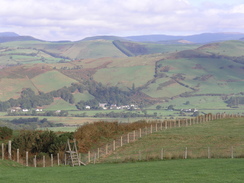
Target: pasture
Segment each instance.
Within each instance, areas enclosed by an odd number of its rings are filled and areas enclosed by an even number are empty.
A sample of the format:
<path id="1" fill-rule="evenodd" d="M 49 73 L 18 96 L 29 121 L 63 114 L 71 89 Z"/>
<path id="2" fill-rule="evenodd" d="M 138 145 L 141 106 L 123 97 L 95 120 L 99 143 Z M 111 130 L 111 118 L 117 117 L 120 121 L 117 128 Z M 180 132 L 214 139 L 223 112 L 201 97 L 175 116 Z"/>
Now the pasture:
<path id="1" fill-rule="evenodd" d="M 165 130 L 161 131 L 145 136 L 131 144 L 123 146 L 123 148 L 118 148 L 116 152 L 105 158 L 101 160 L 104 162 L 121 162 L 129 160 L 136 161 L 141 160 L 160 159 L 182 159 L 184 156 L 185 148 L 188 147 L 188 158 L 208 158 L 208 148 L 210 148 L 212 152 L 211 154 L 212 158 L 231 157 L 231 148 L 234 147 L 233 156 L 236 157 L 243 157 L 244 143 L 244 123 L 243 118 L 227 118 L 225 119 L 217 120 L 206 122 L 199 124 L 195 124 L 191 126 L 178 128 L 178 127 Z M 164 157 L 161 156 L 162 148 L 164 151 Z"/>
<path id="2" fill-rule="evenodd" d="M 0 160 L 0 172 L 5 172 L 0 174 L 0 182 L 9 182 L 28 183 L 37 182 L 44 183 L 42 182 L 54 183 L 58 182 L 61 183 L 74 182 L 99 183 L 103 182 L 110 183 L 118 182 L 117 183 L 133 182 L 148 183 L 148 182 L 157 183 L 165 182 L 166 183 L 204 183 L 208 182 L 221 183 L 225 182 L 229 183 L 233 182 L 238 183 L 243 183 L 244 165 L 244 159 L 199 159 L 195 160 L 174 160 L 130 163 L 114 164 L 100 164 L 77 167 L 57 167 L 37 168 L 25 167 L 6 160 Z"/>

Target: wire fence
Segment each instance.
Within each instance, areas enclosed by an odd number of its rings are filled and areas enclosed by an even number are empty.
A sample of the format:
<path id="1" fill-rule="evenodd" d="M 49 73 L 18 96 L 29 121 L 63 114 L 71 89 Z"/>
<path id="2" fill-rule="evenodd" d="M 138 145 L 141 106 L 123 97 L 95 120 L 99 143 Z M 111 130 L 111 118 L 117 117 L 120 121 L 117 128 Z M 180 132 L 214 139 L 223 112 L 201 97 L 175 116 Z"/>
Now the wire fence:
<path id="1" fill-rule="evenodd" d="M 139 150 L 136 152 L 124 152 L 123 154 L 119 154 L 116 150 L 122 147 L 127 144 L 134 142 L 142 137 L 152 133 L 172 128 L 176 128 L 185 127 L 210 121 L 218 119 L 229 118 L 235 118 L 244 117 L 239 114 L 231 114 L 219 113 L 217 114 L 208 114 L 186 119 L 176 119 L 150 122 L 150 125 L 147 127 L 138 129 L 123 135 L 116 139 L 115 139 L 101 147 L 97 148 L 96 150 L 90 151 L 86 154 L 79 154 L 79 159 L 83 162 L 87 164 L 91 163 L 108 162 L 115 162 L 138 161 L 144 161 L 160 159 L 177 159 L 200 158 L 244 158 L 244 146 L 228 147 L 192 147 L 170 148 L 163 148 L 163 147 L 159 150 Z M 10 159 L 27 166 L 40 167 L 67 165 L 65 152 L 61 152 L 54 155 L 52 153 L 50 156 L 42 154 L 33 155 L 26 151 L 25 155 L 20 155 L 19 150 L 13 151 L 11 148 L 11 142 L 10 140 L 8 144 L 2 143 L 2 150 L 0 153 L 2 159 Z"/>

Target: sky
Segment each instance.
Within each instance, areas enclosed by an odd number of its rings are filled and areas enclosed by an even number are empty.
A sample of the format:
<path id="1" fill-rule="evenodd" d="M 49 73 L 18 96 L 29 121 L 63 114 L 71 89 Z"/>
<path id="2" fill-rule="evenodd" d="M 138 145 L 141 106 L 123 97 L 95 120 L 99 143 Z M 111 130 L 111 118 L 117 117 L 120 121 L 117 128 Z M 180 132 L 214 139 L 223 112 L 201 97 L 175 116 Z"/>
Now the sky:
<path id="1" fill-rule="evenodd" d="M 94 36 L 107 35 L 124 36 L 157 34 L 178 35 L 188 35 L 209 32 L 239 32 L 244 33 L 244 0 L 0 0 L 0 32 L 14 32 L 20 35 L 29 35 L 39 39 L 52 41 L 63 40 L 72 40 L 70 41 L 80 40 L 86 37 Z"/>

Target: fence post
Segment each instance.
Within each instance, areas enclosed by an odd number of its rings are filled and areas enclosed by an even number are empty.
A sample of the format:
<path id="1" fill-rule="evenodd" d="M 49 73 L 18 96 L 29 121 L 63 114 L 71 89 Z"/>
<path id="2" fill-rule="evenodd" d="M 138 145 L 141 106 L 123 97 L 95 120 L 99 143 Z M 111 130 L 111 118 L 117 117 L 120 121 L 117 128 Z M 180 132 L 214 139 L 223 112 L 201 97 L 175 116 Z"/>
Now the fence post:
<path id="1" fill-rule="evenodd" d="M 160 154 L 161 160 L 163 160 L 164 156 L 164 151 L 162 147 L 161 152 L 161 156 Z"/>
<path id="2" fill-rule="evenodd" d="M 127 137 L 127 143 L 130 143 L 130 134 L 128 132 Z"/>
<path id="3" fill-rule="evenodd" d="M 19 164 L 19 149 L 17 149 L 17 161 Z"/>
<path id="4" fill-rule="evenodd" d="M 53 154 L 51 154 L 51 167 L 53 167 Z"/>
<path id="5" fill-rule="evenodd" d="M 160 125 L 160 129 L 162 132 L 162 125 L 163 127 L 162 123 L 164 122 L 161 121 Z"/>
<path id="6" fill-rule="evenodd" d="M 232 145 L 231 150 L 231 157 L 233 160 L 234 156 L 234 150 Z"/>
<path id="7" fill-rule="evenodd" d="M 187 150 L 187 146 L 185 149 L 185 157 L 183 158 L 187 159 L 188 151 Z"/>
<path id="8" fill-rule="evenodd" d="M 165 121 L 165 129 L 167 129 L 167 121 Z"/>
<path id="9" fill-rule="evenodd" d="M 157 125 L 157 121 L 156 124 L 155 128 L 156 127 L 155 129 L 157 133 L 158 130 Z"/>
<path id="10" fill-rule="evenodd" d="M 120 145 L 122 148 L 123 144 L 123 136 L 121 136 L 120 141 Z"/>
<path id="11" fill-rule="evenodd" d="M 91 161 L 90 151 L 88 151 L 88 163 L 92 162 Z"/>
<path id="12" fill-rule="evenodd" d="M 35 154 L 33 161 L 35 169 L 37 167 L 36 160 L 36 156 Z"/>
<path id="13" fill-rule="evenodd" d="M 210 147 L 208 147 L 208 159 L 212 158 L 211 157 L 211 153 L 210 155 L 211 151 L 210 153 Z"/>
<path id="14" fill-rule="evenodd" d="M 139 132 L 139 138 L 143 137 L 142 136 L 142 131 L 140 127 Z"/>
<path id="15" fill-rule="evenodd" d="M 4 160 L 4 143 L 2 143 L 2 160 Z"/>
<path id="16" fill-rule="evenodd" d="M 151 133 L 153 133 L 152 125 L 151 123 L 150 132 Z"/>
<path id="17" fill-rule="evenodd" d="M 9 141 L 8 144 L 8 157 L 11 161 L 12 158 L 11 151 L 11 141 Z"/>
<path id="18" fill-rule="evenodd" d="M 26 151 L 26 165 L 28 168 L 28 151 Z"/>
<path id="19" fill-rule="evenodd" d="M 135 141 L 136 137 L 136 131 L 134 129 L 133 134 L 133 141 Z"/>
<path id="20" fill-rule="evenodd" d="M 43 167 L 45 167 L 45 156 L 43 156 Z M 65 159 L 65 165 L 66 163 L 66 157 Z"/>
<path id="21" fill-rule="evenodd" d="M 96 152 L 94 155 L 94 164 L 96 164 Z"/>
<path id="22" fill-rule="evenodd" d="M 117 150 L 116 149 L 116 142 L 117 141 L 113 140 L 113 151 Z"/>
<path id="23" fill-rule="evenodd" d="M 58 152 L 57 154 L 57 161 L 58 167 L 60 165 L 59 154 Z"/>

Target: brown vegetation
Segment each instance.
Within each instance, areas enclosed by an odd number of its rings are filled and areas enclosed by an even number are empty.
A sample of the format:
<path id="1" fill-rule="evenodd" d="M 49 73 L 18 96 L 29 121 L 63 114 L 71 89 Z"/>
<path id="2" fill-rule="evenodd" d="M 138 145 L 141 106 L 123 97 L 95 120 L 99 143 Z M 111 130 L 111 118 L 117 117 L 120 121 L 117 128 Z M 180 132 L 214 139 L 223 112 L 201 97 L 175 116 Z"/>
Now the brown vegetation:
<path id="1" fill-rule="evenodd" d="M 106 143 L 112 139 L 116 139 L 119 136 L 126 133 L 130 132 L 134 130 L 138 130 L 139 128 L 143 128 L 152 125 L 143 120 L 134 123 L 130 123 L 106 122 L 102 121 L 91 124 L 87 124 L 81 127 L 76 131 L 74 135 L 75 139 L 77 139 L 78 143 L 79 151 L 85 153 L 91 150 L 101 146 Z"/>

